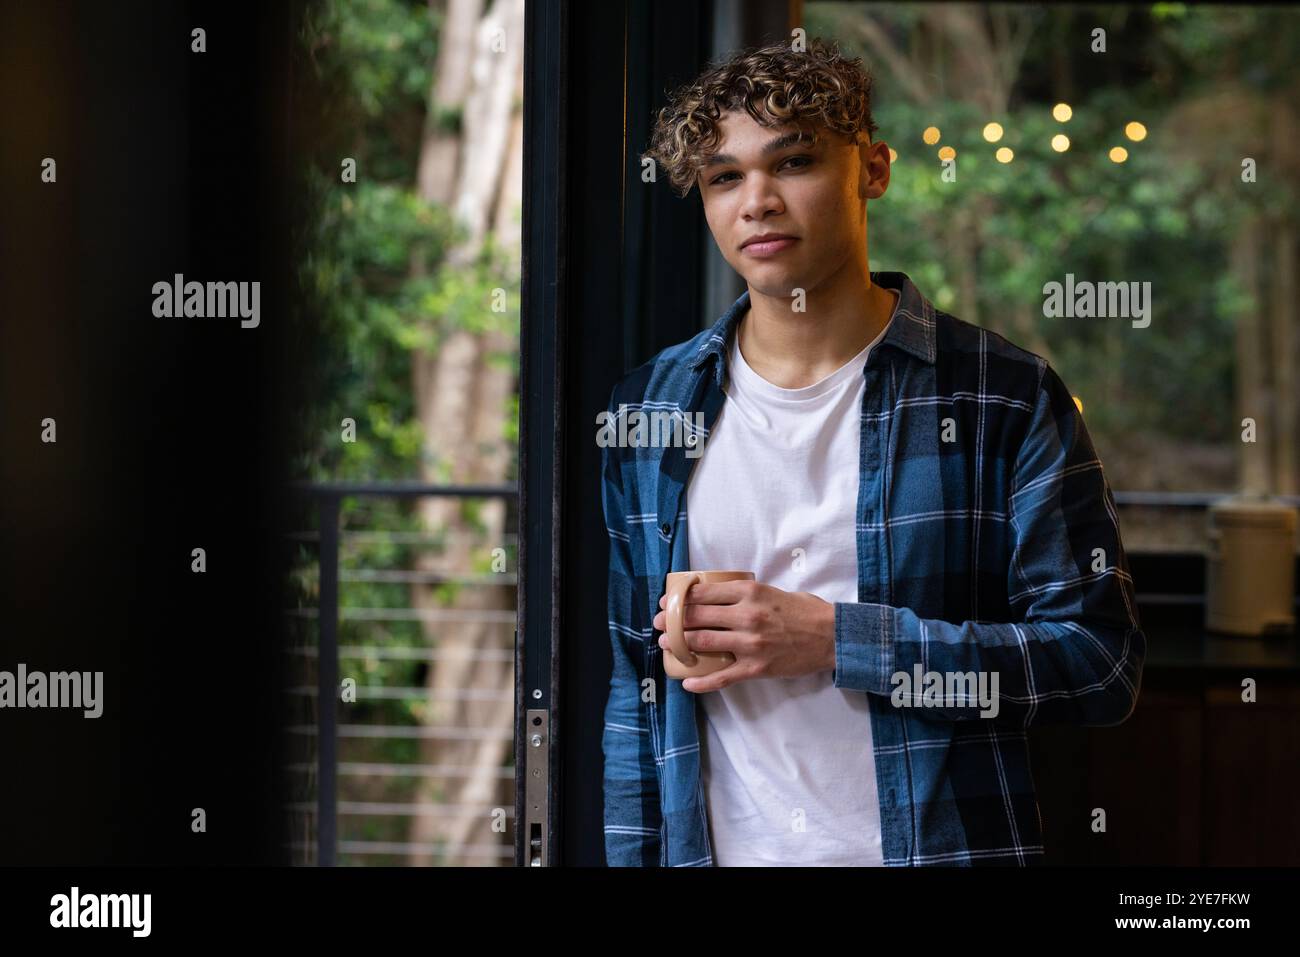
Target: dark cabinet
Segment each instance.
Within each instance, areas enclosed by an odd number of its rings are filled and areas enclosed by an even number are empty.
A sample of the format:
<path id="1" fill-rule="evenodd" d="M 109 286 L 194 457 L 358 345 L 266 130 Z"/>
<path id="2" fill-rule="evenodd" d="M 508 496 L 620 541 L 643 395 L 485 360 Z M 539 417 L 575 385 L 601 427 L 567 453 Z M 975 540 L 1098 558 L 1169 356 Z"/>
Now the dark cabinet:
<path id="1" fill-rule="evenodd" d="M 1143 582 L 1159 583 L 1161 555 L 1144 561 L 1145 576 L 1133 562 L 1148 650 L 1138 706 L 1125 724 L 1107 728 L 1049 726 L 1030 730 L 1030 748 L 1049 864 L 1275 866 L 1300 864 L 1300 812 L 1296 807 L 1300 776 L 1300 644 L 1295 635 L 1255 639 L 1208 636 L 1203 629 L 1203 600 L 1196 591 L 1143 593 Z M 1243 679 L 1255 681 L 1255 701 L 1243 702 Z M 1094 831 L 1094 808 L 1105 811 L 1105 831 Z M 1180 580 L 1200 582 L 1193 574 Z"/>

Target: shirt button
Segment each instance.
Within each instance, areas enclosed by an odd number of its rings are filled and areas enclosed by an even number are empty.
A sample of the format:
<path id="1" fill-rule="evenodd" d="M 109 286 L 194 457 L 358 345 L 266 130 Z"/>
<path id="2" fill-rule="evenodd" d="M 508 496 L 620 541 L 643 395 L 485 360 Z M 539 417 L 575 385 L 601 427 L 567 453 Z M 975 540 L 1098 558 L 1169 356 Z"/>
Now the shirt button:
<path id="1" fill-rule="evenodd" d="M 671 527 L 669 523 L 663 523 L 661 527 L 661 531 L 664 535 L 668 535 L 671 531 Z"/>

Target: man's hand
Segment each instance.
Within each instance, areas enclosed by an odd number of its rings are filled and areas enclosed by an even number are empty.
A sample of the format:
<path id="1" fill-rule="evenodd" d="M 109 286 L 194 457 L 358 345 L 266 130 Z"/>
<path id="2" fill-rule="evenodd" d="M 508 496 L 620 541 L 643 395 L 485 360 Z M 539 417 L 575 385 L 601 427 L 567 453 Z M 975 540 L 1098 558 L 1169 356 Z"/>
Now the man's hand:
<path id="1" fill-rule="evenodd" d="M 835 606 L 806 591 L 793 593 L 752 581 L 697 583 L 688 590 L 683 619 L 687 647 L 694 652 L 729 652 L 737 658 L 733 664 L 702 678 L 684 679 L 683 689 L 697 693 L 711 692 L 739 681 L 755 678 L 793 677 L 835 669 Z M 660 610 L 651 624 L 658 631 L 666 630 L 666 595 L 660 598 Z M 658 641 L 665 654 L 671 654 L 667 636 L 662 634 Z"/>

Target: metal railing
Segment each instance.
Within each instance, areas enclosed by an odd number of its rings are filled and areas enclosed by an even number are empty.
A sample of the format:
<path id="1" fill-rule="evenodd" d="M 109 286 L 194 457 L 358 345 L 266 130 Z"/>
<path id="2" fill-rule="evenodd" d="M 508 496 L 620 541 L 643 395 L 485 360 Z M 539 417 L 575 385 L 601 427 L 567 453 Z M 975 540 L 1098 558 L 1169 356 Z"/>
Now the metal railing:
<path id="1" fill-rule="evenodd" d="M 1190 508 L 1206 508 L 1225 498 L 1235 497 L 1237 493 L 1223 492 L 1218 493 L 1157 491 L 1112 491 L 1117 506 L 1140 506 Z M 1295 507 L 1300 507 L 1300 495 L 1268 495 L 1269 500 Z"/>
<path id="2" fill-rule="evenodd" d="M 489 580 L 404 571 L 358 570 L 340 574 L 340 523 L 342 499 L 356 497 L 402 499 L 432 497 L 516 499 L 517 485 L 439 485 L 410 481 L 390 482 L 293 482 L 292 490 L 315 499 L 319 520 L 319 605 L 315 608 L 289 609 L 286 614 L 318 620 L 319 645 L 290 648 L 288 653 L 317 657 L 317 686 L 289 688 L 288 693 L 317 698 L 318 725 L 289 725 L 288 733 L 317 737 L 316 864 L 333 867 L 341 847 L 345 853 L 399 854 L 422 850 L 432 852 L 436 845 L 383 841 L 338 841 L 338 816 L 344 814 L 408 815 L 413 814 L 460 815 L 473 810 L 462 806 L 380 802 L 340 802 L 337 795 L 339 773 L 376 776 L 453 775 L 470 770 L 460 766 L 377 762 L 338 762 L 339 737 L 472 740 L 501 735 L 494 729 L 361 724 L 338 724 L 339 655 L 377 658 L 437 661 L 444 655 L 436 649 L 376 648 L 357 645 L 339 646 L 339 621 L 447 620 L 454 621 L 476 620 L 515 624 L 515 611 L 437 609 L 339 608 L 340 580 L 409 584 L 515 584 L 515 576 L 494 576 Z M 369 689 L 375 698 L 431 697 L 424 688 Z M 468 851 L 489 857 L 514 857 L 511 847 L 468 847 Z M 480 688 L 450 692 L 442 697 L 474 701 L 488 692 Z M 502 648 L 475 652 L 499 660 L 513 660 L 515 650 Z M 386 540 L 426 540 L 419 533 L 382 533 Z M 296 802 L 287 806 L 291 810 L 310 810 L 310 803 Z M 308 540 L 317 536 L 309 532 L 297 532 L 289 537 Z M 497 776 L 514 779 L 512 770 L 503 767 Z M 307 842 L 289 842 L 292 849 L 311 847 Z M 289 766 L 289 770 L 311 767 L 298 762 Z M 370 533 L 356 532 L 349 535 L 362 539 Z M 513 688 L 500 692 L 513 697 Z"/>

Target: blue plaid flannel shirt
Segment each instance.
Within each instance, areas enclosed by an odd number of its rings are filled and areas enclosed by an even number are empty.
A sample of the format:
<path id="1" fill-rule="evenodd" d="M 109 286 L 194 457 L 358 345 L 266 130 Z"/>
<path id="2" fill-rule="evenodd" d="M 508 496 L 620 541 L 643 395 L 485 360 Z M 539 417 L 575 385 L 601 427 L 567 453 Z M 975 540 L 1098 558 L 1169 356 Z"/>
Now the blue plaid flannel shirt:
<path id="1" fill-rule="evenodd" d="M 835 603 L 835 686 L 864 692 L 868 698 L 886 866 L 1043 863 L 1042 826 L 1031 774 L 1026 728 L 1047 723 L 1114 726 L 1131 715 L 1139 692 L 1145 644 L 1111 490 L 1072 394 L 1047 361 L 994 333 L 936 310 L 904 273 L 878 272 L 872 281 L 901 293 L 892 324 L 865 364 L 857 509 L 858 603 Z M 666 677 L 652 622 L 669 571 L 689 570 L 684 489 L 698 455 L 664 442 L 657 447 L 605 447 L 601 493 L 610 545 L 607 602 L 613 666 L 602 734 L 605 855 L 610 866 L 713 866 L 700 772 L 700 698 Z M 607 413 L 659 410 L 702 425 L 703 446 L 725 399 L 727 345 L 749 302 L 745 292 L 711 328 L 658 354 L 615 385 Z M 913 673 L 998 673 L 998 714 L 983 718 L 979 707 L 898 707 L 890 701 L 895 672 Z"/>

